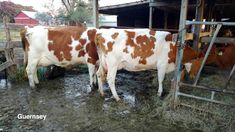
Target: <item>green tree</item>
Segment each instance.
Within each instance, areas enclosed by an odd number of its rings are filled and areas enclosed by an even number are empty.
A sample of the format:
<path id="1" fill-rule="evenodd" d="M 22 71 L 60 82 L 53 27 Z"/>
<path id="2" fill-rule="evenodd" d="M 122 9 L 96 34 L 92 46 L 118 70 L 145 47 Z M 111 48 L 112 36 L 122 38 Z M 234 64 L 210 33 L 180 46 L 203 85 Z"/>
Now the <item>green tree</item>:
<path id="1" fill-rule="evenodd" d="M 52 18 L 53 17 L 46 13 L 36 13 L 36 19 L 46 23 L 50 23 L 49 22 Z"/>
<path id="2" fill-rule="evenodd" d="M 64 18 L 65 20 L 70 21 L 76 22 L 80 22 L 82 23 L 86 21 L 87 22 L 91 21 L 92 14 L 92 10 L 91 5 L 90 3 L 87 3 L 82 0 L 62 0 L 62 2 L 64 6 L 66 9 L 66 15 L 61 14 L 62 13 L 62 11 L 59 16 Z"/>

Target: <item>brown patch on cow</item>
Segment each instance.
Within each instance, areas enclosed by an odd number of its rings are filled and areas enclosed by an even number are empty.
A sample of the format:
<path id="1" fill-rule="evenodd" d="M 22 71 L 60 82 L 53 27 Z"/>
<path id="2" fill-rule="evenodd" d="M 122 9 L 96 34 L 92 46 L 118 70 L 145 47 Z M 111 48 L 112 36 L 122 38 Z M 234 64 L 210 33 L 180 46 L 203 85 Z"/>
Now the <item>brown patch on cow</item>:
<path id="1" fill-rule="evenodd" d="M 199 58 L 201 56 L 201 52 L 194 51 L 188 44 L 186 44 L 183 50 L 184 50 L 183 52 L 183 56 L 182 63 L 186 63 L 191 61 L 191 60 Z M 171 42 L 170 47 L 170 51 L 168 52 L 168 56 L 169 58 L 168 63 L 175 63 L 176 59 L 176 55 L 177 49 L 176 45 L 173 45 Z"/>
<path id="2" fill-rule="evenodd" d="M 78 56 L 79 57 L 83 57 L 85 55 L 85 51 L 84 50 L 80 50 Z"/>
<path id="3" fill-rule="evenodd" d="M 96 35 L 96 43 L 105 54 L 107 54 L 106 51 L 104 43 L 105 43 L 105 39 L 102 37 L 101 33 L 100 33 Z"/>
<path id="4" fill-rule="evenodd" d="M 72 43 L 72 37 L 74 40 L 78 40 L 83 32 L 85 31 L 85 28 L 83 27 L 74 27 L 70 26 L 68 27 L 64 27 L 52 28 L 48 28 L 48 38 L 49 42 L 48 47 L 49 51 L 54 51 L 54 55 L 59 59 L 57 60 L 61 61 L 65 60 L 70 61 L 72 57 L 72 56 L 70 52 L 72 49 L 73 48 L 69 45 Z"/>
<path id="5" fill-rule="evenodd" d="M 114 42 L 109 42 L 107 43 L 108 49 L 105 51 L 108 52 L 112 51 Z"/>
<path id="6" fill-rule="evenodd" d="M 85 45 L 86 41 L 86 39 L 80 39 L 79 41 L 82 46 Z"/>
<path id="7" fill-rule="evenodd" d="M 150 35 L 155 36 L 156 32 L 157 31 L 151 30 L 149 32 Z"/>
<path id="8" fill-rule="evenodd" d="M 134 48 L 133 54 L 132 52 L 131 54 L 132 58 L 135 58 L 140 57 L 139 64 L 145 64 L 147 63 L 146 59 L 150 56 L 154 54 L 153 50 L 155 47 L 155 43 L 154 45 L 155 39 L 152 38 L 154 37 L 148 37 L 145 35 L 140 35 L 136 37 L 136 43 L 134 43 L 135 32 L 125 31 L 126 32 L 128 37 L 127 38 L 126 44 L 128 47 L 128 45 Z"/>
<path id="9" fill-rule="evenodd" d="M 202 52 L 194 51 L 187 43 L 184 48 L 183 54 L 183 58 L 182 62 L 185 63 L 186 63 L 194 59 L 198 58 L 201 53 Z"/>
<path id="10" fill-rule="evenodd" d="M 86 39 L 79 39 L 79 43 L 76 47 L 75 50 L 77 50 L 79 52 L 78 57 L 83 57 L 85 55 L 84 46 L 86 43 Z"/>
<path id="11" fill-rule="evenodd" d="M 129 46 L 134 47 L 135 45 L 134 41 L 133 41 L 135 36 L 135 32 L 125 31 L 127 34 L 127 38 L 126 45 L 131 45 Z"/>
<path id="12" fill-rule="evenodd" d="M 111 37 L 114 39 L 116 39 L 119 34 L 120 33 L 114 33 L 114 35 L 113 33 Z"/>
<path id="13" fill-rule="evenodd" d="M 83 46 L 79 44 L 79 45 L 76 46 L 75 50 L 79 51 L 84 48 L 83 47 Z"/>
<path id="14" fill-rule="evenodd" d="M 96 31 L 97 33 L 96 29 L 91 29 L 93 30 L 88 30 L 87 34 L 88 36 L 89 42 L 86 46 L 86 52 L 87 52 L 89 57 L 87 61 L 90 63 L 95 65 L 98 59 L 99 59 L 98 56 L 97 49 L 95 43 L 95 41 Z"/>
<path id="15" fill-rule="evenodd" d="M 140 62 L 138 63 L 142 64 L 146 64 L 147 63 L 146 59 L 142 59 L 138 61 Z"/>
<path id="16" fill-rule="evenodd" d="M 189 61 L 192 63 L 191 68 L 189 72 L 191 78 L 195 78 L 199 70 L 204 57 L 200 58 L 199 58 Z"/>
<path id="17" fill-rule="evenodd" d="M 123 48 L 123 52 L 128 53 L 129 53 L 128 50 L 127 46 L 124 50 Z"/>
<path id="18" fill-rule="evenodd" d="M 165 38 L 166 41 L 172 41 L 173 36 L 171 35 L 173 34 L 168 34 Z"/>
<path id="19" fill-rule="evenodd" d="M 216 50 L 216 55 L 213 55 L 216 57 L 215 62 L 218 67 L 222 69 L 231 69 L 235 63 L 235 58 L 234 60 L 235 54 L 235 45 L 231 44 L 227 44 L 226 46 L 222 47 L 218 47 L 214 50 Z"/>
<path id="20" fill-rule="evenodd" d="M 97 33 L 96 40 L 96 41 L 99 46 L 104 53 L 107 54 L 107 53 L 112 51 L 114 42 L 109 41 L 107 44 L 107 48 L 106 49 L 104 42 L 105 44 L 105 40 L 103 36 L 101 36 L 103 35 L 99 33 L 98 35 Z"/>
<path id="21" fill-rule="evenodd" d="M 168 63 L 175 63 L 176 61 L 176 54 L 177 48 L 176 50 L 176 45 L 173 45 L 171 42 L 170 45 L 170 51 L 168 53 L 168 58 L 169 56 Z"/>
<path id="22" fill-rule="evenodd" d="M 24 28 L 25 29 L 21 29 L 20 33 L 22 45 L 24 51 L 27 51 L 29 47 L 29 44 L 27 39 L 26 38 L 26 31 L 28 31 Z"/>

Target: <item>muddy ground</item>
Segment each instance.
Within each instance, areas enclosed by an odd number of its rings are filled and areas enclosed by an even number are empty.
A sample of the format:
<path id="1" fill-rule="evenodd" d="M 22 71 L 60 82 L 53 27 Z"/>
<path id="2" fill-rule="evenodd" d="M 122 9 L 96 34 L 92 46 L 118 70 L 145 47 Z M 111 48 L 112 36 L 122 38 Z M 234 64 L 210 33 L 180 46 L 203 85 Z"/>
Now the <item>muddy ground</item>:
<path id="1" fill-rule="evenodd" d="M 65 77 L 60 77 L 53 80 L 45 81 L 41 81 L 40 85 L 35 89 L 30 88 L 27 81 L 23 81 L 15 83 L 9 83 L 6 87 L 3 79 L 1 82 L 0 89 L 0 131 L 79 131 L 102 131 L 106 132 L 115 131 L 121 132 L 130 131 L 146 131 L 151 132 L 162 131 L 160 132 L 169 131 L 235 131 L 235 120 L 234 115 L 235 111 L 234 107 L 231 107 L 219 109 L 215 115 L 201 111 L 193 110 L 189 108 L 180 107 L 173 111 L 167 104 L 170 91 L 170 82 L 173 74 L 167 75 L 167 76 L 164 82 L 164 87 L 165 93 L 162 99 L 156 96 L 157 90 L 157 84 L 156 71 L 138 72 L 132 73 L 124 71 L 118 72 L 116 83 L 117 91 L 122 99 L 122 101 L 118 103 L 113 98 L 109 89 L 105 85 L 105 97 L 101 97 L 96 89 L 91 90 L 89 87 L 89 78 L 87 72 L 74 70 L 65 74 Z M 19 120 L 17 117 L 18 114 L 40 114 L 47 115 L 46 120 Z M 216 76 L 209 80 L 204 79 L 206 83 L 215 82 Z M 205 107 L 213 107 L 213 104 L 206 103 Z M 224 114 L 221 110 L 225 110 L 230 113 Z M 231 85 L 235 86 L 234 78 Z M 229 100 L 235 101 L 233 97 Z M 219 77 L 218 79 L 224 82 Z"/>

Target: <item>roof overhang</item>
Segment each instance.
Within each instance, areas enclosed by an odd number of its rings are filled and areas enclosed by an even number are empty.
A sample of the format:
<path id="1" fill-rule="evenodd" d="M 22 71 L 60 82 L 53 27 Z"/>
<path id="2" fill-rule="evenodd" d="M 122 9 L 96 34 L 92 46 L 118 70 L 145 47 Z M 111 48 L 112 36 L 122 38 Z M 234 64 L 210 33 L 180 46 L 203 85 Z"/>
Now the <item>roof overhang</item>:
<path id="1" fill-rule="evenodd" d="M 147 8 L 149 7 L 149 1 L 136 1 L 138 2 L 134 2 L 122 4 L 109 6 L 99 7 L 99 13 L 103 14 L 116 15 L 120 14 L 120 12 L 124 12 L 129 10 L 133 10 Z"/>

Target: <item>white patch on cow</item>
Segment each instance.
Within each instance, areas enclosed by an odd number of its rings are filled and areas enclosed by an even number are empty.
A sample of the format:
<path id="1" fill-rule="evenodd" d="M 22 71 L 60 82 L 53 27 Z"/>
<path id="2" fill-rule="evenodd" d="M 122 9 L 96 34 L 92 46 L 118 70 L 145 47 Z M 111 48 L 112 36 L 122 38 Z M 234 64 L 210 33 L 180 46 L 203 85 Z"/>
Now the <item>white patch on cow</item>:
<path id="1" fill-rule="evenodd" d="M 169 64 L 168 65 L 168 66 L 166 70 L 166 73 L 169 73 L 175 70 L 176 66 L 175 63 L 171 63 Z"/>
<path id="2" fill-rule="evenodd" d="M 70 47 L 72 47 L 72 51 L 71 49 L 70 53 L 72 57 L 72 60 L 71 58 L 72 65 L 78 63 L 86 63 L 85 60 L 85 58 L 83 57 L 78 57 L 79 51 L 76 50 L 76 48 L 79 44 L 79 41 L 77 40 L 72 39 L 72 43 L 71 43 Z"/>
<path id="3" fill-rule="evenodd" d="M 191 69 L 192 63 L 185 63 L 184 66 L 185 64 L 185 68 L 188 73 L 192 70 Z"/>
<path id="4" fill-rule="evenodd" d="M 223 51 L 221 51 L 217 53 L 219 54 L 217 55 L 222 56 L 223 55 Z"/>
<path id="5" fill-rule="evenodd" d="M 53 44 L 53 41 L 52 40 L 48 40 L 48 43 Z"/>

